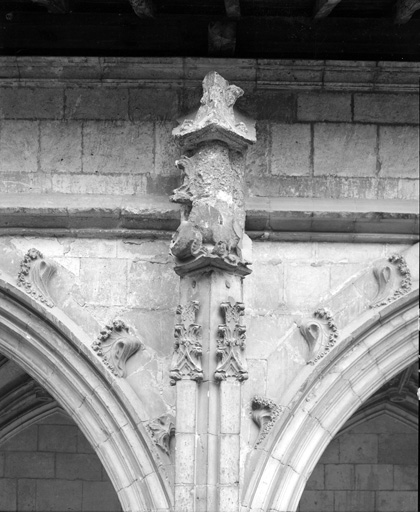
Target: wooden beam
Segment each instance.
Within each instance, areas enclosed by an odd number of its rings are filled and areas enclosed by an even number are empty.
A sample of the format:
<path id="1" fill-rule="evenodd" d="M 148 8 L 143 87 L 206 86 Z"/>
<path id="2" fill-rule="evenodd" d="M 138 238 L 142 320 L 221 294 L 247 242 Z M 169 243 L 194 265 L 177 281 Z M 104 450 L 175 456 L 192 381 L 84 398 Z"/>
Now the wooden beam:
<path id="1" fill-rule="evenodd" d="M 154 17 L 155 11 L 155 7 L 152 0 L 129 0 L 130 3 L 136 15 L 140 18 Z"/>
<path id="2" fill-rule="evenodd" d="M 342 1 L 340 0 L 316 0 L 316 2 L 314 12 L 314 18 L 317 19 L 321 19 L 327 17 L 336 6 L 338 4 Z"/>
<path id="3" fill-rule="evenodd" d="M 412 17 L 415 12 L 420 9 L 420 0 L 398 0 L 396 6 L 395 23 L 399 24 L 403 24 L 408 22 Z"/>
<path id="4" fill-rule="evenodd" d="M 48 12 L 52 14 L 66 14 L 70 12 L 69 5 L 69 0 L 32 0 L 33 3 L 40 5 L 47 8 Z"/>
<path id="5" fill-rule="evenodd" d="M 211 56 L 234 56 L 236 45 L 236 22 L 231 22 L 217 21 L 215 22 L 210 22 L 208 26 L 208 54 Z"/>
<path id="6" fill-rule="evenodd" d="M 240 0 L 224 0 L 226 13 L 227 17 L 232 18 L 240 18 L 241 14 L 240 7 Z"/>

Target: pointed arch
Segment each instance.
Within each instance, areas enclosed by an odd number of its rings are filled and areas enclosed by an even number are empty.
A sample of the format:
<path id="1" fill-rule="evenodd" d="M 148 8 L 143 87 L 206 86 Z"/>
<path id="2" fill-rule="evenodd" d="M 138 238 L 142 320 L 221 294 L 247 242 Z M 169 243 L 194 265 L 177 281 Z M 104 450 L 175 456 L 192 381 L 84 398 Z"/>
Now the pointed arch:
<path id="1" fill-rule="evenodd" d="M 18 364 L 47 390 L 72 418 L 92 445 L 108 473 L 118 495 L 124 512 L 172 511 L 172 496 L 169 484 L 158 463 L 159 457 L 145 430 L 141 417 L 142 404 L 127 382 L 112 375 L 88 348 L 90 341 L 86 334 L 60 310 L 56 308 L 48 309 L 17 288 L 7 276 L 1 275 L 0 280 L 0 352 Z"/>
<path id="2" fill-rule="evenodd" d="M 294 382 L 284 398 L 284 403 L 288 405 L 272 431 L 253 454 L 254 469 L 245 493 L 242 511 L 263 512 L 295 512 L 309 476 L 330 441 L 357 409 L 379 388 L 418 358 L 418 288 L 380 310 L 369 310 L 347 328 L 340 342 L 315 368 L 305 368 Z"/>

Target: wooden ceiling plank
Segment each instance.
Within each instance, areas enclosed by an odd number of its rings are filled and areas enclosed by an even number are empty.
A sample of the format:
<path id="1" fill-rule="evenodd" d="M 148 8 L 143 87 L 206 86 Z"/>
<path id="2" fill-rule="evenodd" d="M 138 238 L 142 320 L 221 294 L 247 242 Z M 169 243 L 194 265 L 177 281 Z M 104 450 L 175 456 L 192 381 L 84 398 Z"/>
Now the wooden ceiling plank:
<path id="1" fill-rule="evenodd" d="M 140 18 L 149 18 L 154 17 L 155 13 L 155 7 L 152 0 L 129 0 L 130 3 L 136 15 Z"/>
<path id="2" fill-rule="evenodd" d="M 327 17 L 332 11 L 341 1 L 342 0 L 316 0 L 316 2 L 314 12 L 314 18 L 317 19 L 321 19 Z"/>
<path id="3" fill-rule="evenodd" d="M 240 0 L 224 0 L 225 5 L 226 15 L 230 18 L 240 18 L 241 14 L 240 5 Z"/>
<path id="4" fill-rule="evenodd" d="M 226 57 L 235 55 L 236 43 L 236 22 L 228 21 L 217 21 L 215 22 L 210 22 L 208 26 L 208 52 L 209 56 L 222 56 Z"/>
<path id="5" fill-rule="evenodd" d="M 396 7 L 395 23 L 400 24 L 404 24 L 408 22 L 412 17 L 415 12 L 420 9 L 420 0 L 397 0 Z"/>
<path id="6" fill-rule="evenodd" d="M 47 8 L 48 12 L 52 14 L 68 14 L 70 11 L 69 4 L 69 0 L 32 0 L 33 3 L 40 5 Z"/>

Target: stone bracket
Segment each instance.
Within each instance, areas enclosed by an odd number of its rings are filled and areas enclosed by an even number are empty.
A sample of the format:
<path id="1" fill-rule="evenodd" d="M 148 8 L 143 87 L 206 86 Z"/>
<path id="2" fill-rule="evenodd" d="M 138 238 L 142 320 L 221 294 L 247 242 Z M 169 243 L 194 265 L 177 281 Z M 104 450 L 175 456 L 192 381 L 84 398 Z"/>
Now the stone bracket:
<path id="1" fill-rule="evenodd" d="M 318 308 L 314 314 L 315 320 L 313 319 L 308 320 L 299 326 L 299 329 L 309 346 L 309 359 L 306 364 L 314 365 L 330 351 L 335 344 L 338 338 L 338 329 L 331 312 L 325 308 Z"/>
<path id="2" fill-rule="evenodd" d="M 168 456 L 170 453 L 170 440 L 175 434 L 175 419 L 173 415 L 169 414 L 164 414 L 158 418 L 149 422 L 146 427 L 148 431 L 156 445 L 164 451 Z"/>
<path id="3" fill-rule="evenodd" d="M 391 264 L 384 264 L 375 268 L 373 271 L 378 284 L 378 292 L 369 308 L 381 307 L 388 304 L 396 300 L 410 291 L 412 286 L 411 273 L 403 256 L 398 254 L 394 254 L 389 257 L 388 260 Z M 397 276 L 396 273 L 403 277 L 397 290 L 390 296 Z"/>
<path id="4" fill-rule="evenodd" d="M 252 399 L 251 406 L 251 415 L 254 422 L 260 429 L 259 435 L 255 444 L 255 448 L 263 441 L 275 423 L 282 409 L 281 407 L 276 404 L 273 400 L 260 396 L 256 396 Z"/>
<path id="5" fill-rule="evenodd" d="M 52 277 L 56 272 L 57 268 L 56 264 L 50 261 L 45 260 L 41 252 L 36 249 L 32 248 L 26 254 L 20 265 L 20 271 L 17 280 L 17 285 L 23 287 L 26 291 L 29 294 L 50 308 L 54 306 L 54 304 L 49 294 L 48 287 L 50 281 Z"/>

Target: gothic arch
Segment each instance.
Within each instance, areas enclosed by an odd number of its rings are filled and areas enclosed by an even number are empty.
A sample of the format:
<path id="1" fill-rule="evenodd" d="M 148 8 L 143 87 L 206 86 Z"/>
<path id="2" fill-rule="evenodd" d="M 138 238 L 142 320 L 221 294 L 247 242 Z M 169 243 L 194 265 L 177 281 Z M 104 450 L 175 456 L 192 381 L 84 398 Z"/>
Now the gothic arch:
<path id="1" fill-rule="evenodd" d="M 244 495 L 242 511 L 263 512 L 291 512 L 296 510 L 308 478 L 327 445 L 356 410 L 379 388 L 418 358 L 418 288 L 380 310 L 369 310 L 343 332 L 342 341 L 313 370 L 310 366 L 303 370 L 285 396 L 283 403 L 289 404 L 273 429 L 254 454 L 254 469 Z"/>
<path id="2" fill-rule="evenodd" d="M 60 310 L 46 308 L 15 286 L 5 275 L 0 276 L 0 350 L 4 355 L 18 364 L 31 376 L 40 383 L 71 416 L 92 445 L 108 473 L 118 495 L 124 512 L 172 511 L 172 496 L 168 482 L 158 465 L 159 456 L 148 437 L 141 419 L 142 404 L 125 380 L 114 377 L 91 352 L 88 346 L 90 341 L 85 333 Z"/>

